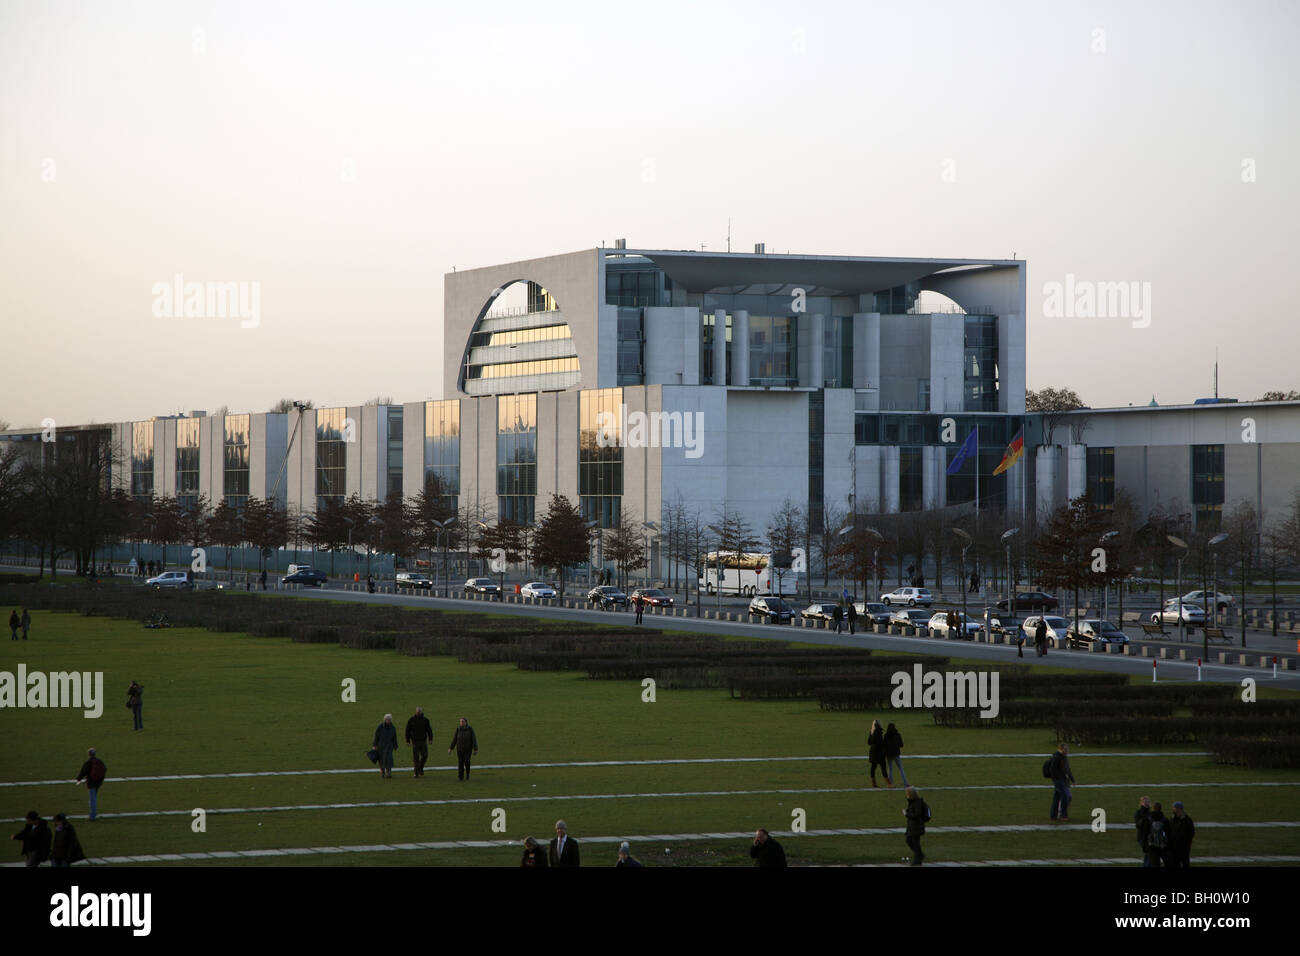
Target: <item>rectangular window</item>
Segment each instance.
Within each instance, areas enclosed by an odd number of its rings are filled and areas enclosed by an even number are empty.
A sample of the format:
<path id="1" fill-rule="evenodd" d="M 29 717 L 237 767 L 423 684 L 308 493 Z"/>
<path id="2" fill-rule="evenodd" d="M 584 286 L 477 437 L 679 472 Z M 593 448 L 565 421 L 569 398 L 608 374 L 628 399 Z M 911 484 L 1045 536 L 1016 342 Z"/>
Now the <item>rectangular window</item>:
<path id="1" fill-rule="evenodd" d="M 387 426 L 387 476 L 386 497 L 390 499 L 395 497 L 399 499 L 403 497 L 403 431 L 404 409 L 399 405 L 386 406 Z"/>
<path id="2" fill-rule="evenodd" d="M 1196 445 L 1191 447 L 1192 499 L 1198 530 L 1213 530 L 1218 528 L 1221 522 L 1224 499 L 1224 445 Z"/>
<path id="3" fill-rule="evenodd" d="M 148 499 L 154 494 L 154 421 L 132 423 L 131 481 L 131 491 L 133 496 L 139 499 Z"/>
<path id="4" fill-rule="evenodd" d="M 1114 447 L 1088 447 L 1087 452 L 1087 485 L 1090 499 L 1094 506 L 1102 510 L 1113 510 L 1115 489 L 1114 478 Z"/>
<path id="5" fill-rule="evenodd" d="M 230 506 L 242 511 L 250 493 L 249 464 L 250 456 L 250 415 L 227 415 L 224 419 L 223 464 L 223 495 Z"/>
<path id="6" fill-rule="evenodd" d="M 620 407 L 623 402 L 623 390 L 619 388 L 581 391 L 579 414 L 579 495 L 582 512 L 587 521 L 598 521 L 601 528 L 613 527 L 619 522 L 623 487 L 623 438 L 620 422 Z"/>
<path id="7" fill-rule="evenodd" d="M 498 396 L 497 485 L 499 520 L 510 520 L 523 524 L 532 524 L 537 483 L 537 394 L 520 394 Z"/>
<path id="8" fill-rule="evenodd" d="M 440 482 L 449 507 L 454 511 L 458 506 L 460 467 L 460 401 L 454 400 L 425 402 L 425 439 L 424 459 L 426 482 L 429 476 L 436 476 Z"/>
<path id="9" fill-rule="evenodd" d="M 181 508 L 189 510 L 196 507 L 199 493 L 199 476 L 200 472 L 199 457 L 199 419 L 190 418 L 177 420 L 176 475 L 176 495 Z"/>
<path id="10" fill-rule="evenodd" d="M 341 507 L 346 497 L 346 466 L 347 462 L 346 421 L 346 408 L 317 409 L 316 448 L 316 495 L 318 508 L 327 501 Z"/>

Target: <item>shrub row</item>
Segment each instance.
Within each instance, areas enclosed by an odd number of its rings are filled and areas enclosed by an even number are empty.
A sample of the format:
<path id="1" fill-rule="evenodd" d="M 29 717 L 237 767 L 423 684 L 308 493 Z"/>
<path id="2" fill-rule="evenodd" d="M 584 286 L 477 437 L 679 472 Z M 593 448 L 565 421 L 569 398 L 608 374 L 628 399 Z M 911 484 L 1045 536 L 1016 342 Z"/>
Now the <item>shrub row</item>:
<path id="1" fill-rule="evenodd" d="M 1234 736 L 1249 737 L 1286 736 L 1295 732 L 1294 720 L 1261 716 L 1229 718 L 1210 722 L 1202 718 L 1186 717 L 1118 718 L 1101 722 L 1083 716 L 1056 721 L 1053 729 L 1057 739 L 1069 743 L 1117 745 L 1156 745 L 1202 743 L 1213 737 Z"/>
<path id="2" fill-rule="evenodd" d="M 1300 735 L 1291 734 L 1268 738 L 1220 736 L 1206 738 L 1206 744 L 1213 754 L 1216 763 L 1259 769 L 1289 769 L 1300 768 Z"/>
<path id="3" fill-rule="evenodd" d="M 1018 727 L 1050 726 L 1076 715 L 1080 709 L 1074 704 L 1043 700 L 1013 701 L 1002 700 L 996 717 L 982 717 L 979 708 L 975 706 L 931 709 L 931 713 L 935 724 L 948 727 L 987 727 L 991 726 Z M 1174 702 L 1157 701 L 1091 700 L 1086 705 L 1088 720 L 1109 720 L 1124 717 L 1143 717 L 1148 718 L 1173 716 Z"/>

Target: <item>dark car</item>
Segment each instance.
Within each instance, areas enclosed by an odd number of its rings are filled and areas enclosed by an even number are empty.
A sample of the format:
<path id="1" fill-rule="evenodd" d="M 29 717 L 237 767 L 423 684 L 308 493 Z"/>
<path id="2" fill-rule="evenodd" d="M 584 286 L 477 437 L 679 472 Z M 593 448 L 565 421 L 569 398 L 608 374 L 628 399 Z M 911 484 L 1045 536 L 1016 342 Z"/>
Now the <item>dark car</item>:
<path id="1" fill-rule="evenodd" d="M 294 584 L 319 587 L 328 581 L 327 577 L 323 572 L 313 569 L 303 569 L 281 578 L 281 584 Z"/>
<path id="2" fill-rule="evenodd" d="M 421 572 L 415 572 L 401 571 L 396 574 L 395 581 L 396 586 L 415 589 L 430 589 L 434 586 L 432 580 L 426 575 Z"/>
<path id="3" fill-rule="evenodd" d="M 1015 607 L 1019 610 L 1041 610 L 1048 611 L 1057 609 L 1059 605 L 1058 600 L 1049 595 L 1042 592 L 1024 592 L 1015 594 Z M 1009 610 L 1009 602 L 1004 599 L 995 605 L 1000 610 Z"/>
<path id="4" fill-rule="evenodd" d="M 464 588 L 465 592 L 488 594 L 499 594 L 500 588 L 496 581 L 490 578 L 480 577 L 468 579 L 465 583 Z"/>
<path id="5" fill-rule="evenodd" d="M 817 619 L 829 621 L 833 619 L 833 610 L 837 605 L 833 603 L 815 603 L 810 605 L 801 612 L 801 617 L 811 619 Z"/>
<path id="6" fill-rule="evenodd" d="M 661 607 L 671 607 L 674 603 L 673 598 L 660 589 L 654 588 L 633 590 L 632 600 L 642 599 L 644 603 L 650 606 Z"/>
<path id="7" fill-rule="evenodd" d="M 855 605 L 859 620 L 866 620 L 871 624 L 888 624 L 892 615 L 891 609 L 883 604 L 875 602 L 861 602 Z"/>
<path id="8" fill-rule="evenodd" d="M 610 586 L 599 586 L 589 590 L 588 601 L 607 610 L 618 606 L 627 607 L 630 603 L 627 595 L 616 587 Z"/>
<path id="9" fill-rule="evenodd" d="M 781 598 L 771 597 L 756 597 L 751 601 L 748 611 L 750 615 L 758 615 L 766 618 L 772 623 L 787 623 L 791 621 L 795 613 L 793 608 Z"/>
<path id="10" fill-rule="evenodd" d="M 1071 647 L 1088 647 L 1095 641 L 1104 644 L 1116 644 L 1123 645 L 1129 643 L 1127 636 L 1113 622 L 1096 619 L 1085 619 L 1079 622 L 1076 631 L 1076 626 L 1072 625 L 1067 632 L 1067 638 Z"/>

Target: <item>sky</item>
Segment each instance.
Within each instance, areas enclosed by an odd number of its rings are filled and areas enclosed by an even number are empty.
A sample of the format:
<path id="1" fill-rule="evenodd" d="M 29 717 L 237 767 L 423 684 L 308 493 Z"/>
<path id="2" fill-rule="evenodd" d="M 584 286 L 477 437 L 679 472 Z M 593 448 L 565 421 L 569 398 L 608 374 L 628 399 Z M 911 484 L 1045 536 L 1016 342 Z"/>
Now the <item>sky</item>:
<path id="1" fill-rule="evenodd" d="M 730 219 L 732 249 L 814 254 L 1027 259 L 1028 387 L 1072 387 L 1088 405 L 1181 404 L 1212 393 L 1216 352 L 1220 395 L 1250 400 L 1267 390 L 1300 388 L 1293 314 L 1300 208 L 1297 174 L 1300 3 L 1110 3 L 514 3 L 23 2 L 0 4 L 0 419 L 14 426 L 136 420 L 194 410 L 265 411 L 284 396 L 336 407 L 384 395 L 401 402 L 441 397 L 442 275 L 451 271 L 627 241 L 630 248 L 725 249 Z M 165 296 L 179 274 L 184 282 L 235 283 L 249 308 L 240 315 L 191 316 Z M 1128 312 L 1061 305 L 1061 292 L 1123 282 L 1134 291 Z"/>

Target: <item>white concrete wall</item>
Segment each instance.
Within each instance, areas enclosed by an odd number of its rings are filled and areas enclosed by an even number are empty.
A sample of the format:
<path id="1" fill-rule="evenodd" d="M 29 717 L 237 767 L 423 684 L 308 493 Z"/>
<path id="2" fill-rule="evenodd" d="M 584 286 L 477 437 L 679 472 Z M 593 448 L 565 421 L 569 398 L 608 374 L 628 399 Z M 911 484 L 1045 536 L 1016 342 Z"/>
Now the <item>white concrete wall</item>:
<path id="1" fill-rule="evenodd" d="M 930 348 L 929 352 L 930 410 L 935 413 L 958 413 L 963 410 L 964 360 L 964 314 L 938 313 L 930 316 Z"/>
<path id="2" fill-rule="evenodd" d="M 403 444 L 402 448 L 403 472 L 403 495 L 410 500 L 422 492 L 424 484 L 425 463 L 424 458 L 424 438 L 426 411 L 426 402 L 412 402 L 403 404 Z"/>
<path id="3" fill-rule="evenodd" d="M 698 308 L 673 308 L 651 307 L 644 310 L 644 323 L 646 339 L 644 344 L 645 382 L 649 385 L 694 385 L 699 383 L 700 355 L 700 321 Z"/>
<path id="4" fill-rule="evenodd" d="M 853 360 L 854 388 L 860 390 L 868 390 L 871 397 L 871 408 L 878 410 L 880 406 L 881 364 L 881 317 L 879 313 L 858 313 L 853 316 L 854 355 Z"/>

